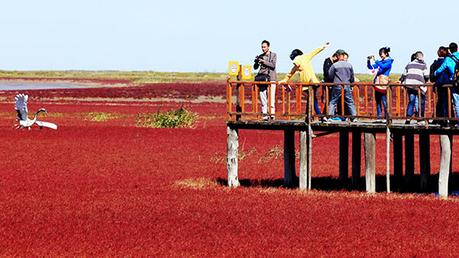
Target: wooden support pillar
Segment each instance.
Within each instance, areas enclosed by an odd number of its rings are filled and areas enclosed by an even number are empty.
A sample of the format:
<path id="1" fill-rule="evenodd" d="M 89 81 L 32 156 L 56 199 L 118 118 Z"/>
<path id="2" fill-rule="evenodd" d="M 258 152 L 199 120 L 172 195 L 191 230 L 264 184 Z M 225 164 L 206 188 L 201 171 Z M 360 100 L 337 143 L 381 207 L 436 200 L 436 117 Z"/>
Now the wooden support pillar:
<path id="1" fill-rule="evenodd" d="M 287 187 L 292 187 L 294 183 L 295 175 L 296 177 L 295 170 L 295 146 L 294 142 L 295 136 L 295 131 L 290 129 L 286 129 L 288 130 L 284 130 L 284 186 Z"/>
<path id="2" fill-rule="evenodd" d="M 451 140 L 450 136 L 446 135 L 440 135 L 440 153 L 441 151 L 440 164 L 439 187 L 439 196 L 446 199 L 448 196 L 448 183 L 450 170 L 451 156 Z"/>
<path id="3" fill-rule="evenodd" d="M 414 173 L 414 164 L 415 166 L 414 159 L 414 134 L 409 133 L 405 135 L 405 175 L 408 188 L 408 189 L 412 189 L 413 185 Z"/>
<path id="4" fill-rule="evenodd" d="M 309 166 L 308 151 L 309 153 L 308 146 L 308 132 L 307 130 L 303 130 L 301 131 L 300 132 L 300 161 L 299 182 L 299 187 L 302 191 L 303 190 L 309 189 L 309 179 L 308 181 L 309 175 L 308 176 L 309 171 Z"/>
<path id="5" fill-rule="evenodd" d="M 419 137 L 419 148 L 420 160 L 419 158 L 420 164 L 420 187 L 421 191 L 426 191 L 428 187 L 428 182 L 430 175 L 431 170 L 430 157 L 430 135 L 428 134 L 420 134 Z"/>
<path id="6" fill-rule="evenodd" d="M 361 131 L 353 131 L 352 136 L 352 178 L 351 180 L 352 188 L 358 188 L 361 174 Z"/>
<path id="7" fill-rule="evenodd" d="M 390 157 L 391 159 L 390 152 L 390 144 L 391 132 L 389 127 L 387 127 L 386 130 L 386 192 L 389 193 L 391 192 L 390 173 Z"/>
<path id="8" fill-rule="evenodd" d="M 339 134 L 339 143 L 340 141 L 339 150 L 339 177 L 341 181 L 347 181 L 348 177 L 349 163 L 348 161 L 349 157 L 349 132 L 345 131 L 341 131 Z"/>
<path id="9" fill-rule="evenodd" d="M 238 130 L 230 127 L 227 127 L 227 162 L 228 182 L 228 186 L 231 187 L 238 187 L 240 184 L 238 178 Z"/>
<path id="10" fill-rule="evenodd" d="M 395 187 L 398 191 L 399 190 L 401 189 L 403 174 L 403 136 L 402 134 L 397 132 L 398 133 L 393 133 L 393 159 L 394 165 L 393 163 L 394 171 Z"/>
<path id="11" fill-rule="evenodd" d="M 367 192 L 371 193 L 375 193 L 376 191 L 376 147 L 375 149 L 376 141 L 376 134 L 374 133 L 365 133 L 364 136 L 364 140 L 365 162 L 365 168 L 366 188 Z"/>

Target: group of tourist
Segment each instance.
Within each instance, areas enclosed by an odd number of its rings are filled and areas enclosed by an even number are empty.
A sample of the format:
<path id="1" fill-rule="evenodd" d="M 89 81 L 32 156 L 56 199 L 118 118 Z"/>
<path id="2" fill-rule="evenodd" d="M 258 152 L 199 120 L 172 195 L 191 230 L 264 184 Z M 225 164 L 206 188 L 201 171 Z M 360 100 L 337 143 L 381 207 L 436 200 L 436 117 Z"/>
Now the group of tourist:
<path id="1" fill-rule="evenodd" d="M 424 60 L 424 54 L 420 51 L 413 53 L 410 61 L 406 66 L 399 81 L 406 86 L 409 101 L 406 110 L 406 124 L 411 123 L 411 117 L 415 116 L 424 117 L 427 87 L 424 85 L 429 81 L 433 83 L 438 97 L 436 111 L 436 117 L 448 117 L 448 101 L 453 101 L 455 116 L 459 118 L 459 85 L 456 85 L 459 59 L 458 47 L 456 43 L 452 43 L 447 47 L 440 47 L 437 52 L 438 57 L 429 68 Z M 322 118 L 325 122 L 342 119 L 335 116 L 337 111 L 341 113 L 341 105 L 337 105 L 341 97 L 343 86 L 344 92 L 345 113 L 351 117 L 351 121 L 356 121 L 356 110 L 353 98 L 351 85 L 355 80 L 353 67 L 348 61 L 349 54 L 340 48 L 331 57 L 324 59 L 323 71 L 324 78 L 322 82 L 331 83 L 337 86 L 331 86 L 328 97 L 329 99 L 328 108 L 320 111 L 318 96 L 319 86 L 312 86 L 310 91 L 314 96 L 314 110 L 316 114 L 327 114 Z M 269 84 L 271 95 L 269 104 L 267 92 L 268 84 L 260 84 L 260 98 L 262 106 L 263 120 L 275 119 L 275 96 L 277 76 L 276 71 L 277 55 L 270 51 L 270 43 L 264 39 L 262 43 L 262 54 L 255 58 L 254 69 L 260 69 L 254 81 L 274 82 Z M 391 82 L 389 78 L 394 60 L 390 56 L 390 47 L 384 47 L 379 50 L 379 61 L 373 56 L 368 56 L 367 67 L 375 74 L 374 81 L 375 98 L 377 115 L 377 122 L 385 122 L 387 114 L 387 101 L 386 97 L 387 85 Z M 315 73 L 312 66 L 312 59 L 331 44 L 325 43 L 324 45 L 306 54 L 298 49 L 294 49 L 289 56 L 293 63 L 293 67 L 283 80 L 279 80 L 279 84 L 288 87 L 288 83 L 295 73 L 299 72 L 301 83 L 319 84 L 320 82 Z M 447 87 L 453 86 L 451 92 L 452 100 L 448 99 Z M 419 125 L 426 122 L 418 121 Z M 322 103 L 324 100 L 324 94 L 322 94 Z"/>

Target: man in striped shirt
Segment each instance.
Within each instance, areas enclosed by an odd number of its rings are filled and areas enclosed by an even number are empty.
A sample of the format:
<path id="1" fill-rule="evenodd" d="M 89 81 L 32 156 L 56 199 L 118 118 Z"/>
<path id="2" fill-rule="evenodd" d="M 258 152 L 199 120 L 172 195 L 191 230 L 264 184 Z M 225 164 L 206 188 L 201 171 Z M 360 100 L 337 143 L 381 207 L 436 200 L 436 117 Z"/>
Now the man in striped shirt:
<path id="1" fill-rule="evenodd" d="M 422 117 L 424 117 L 425 109 L 425 99 L 427 88 L 426 86 L 415 86 L 425 84 L 429 78 L 429 73 L 428 68 L 424 60 L 424 54 L 420 51 L 418 51 L 412 55 L 411 62 L 407 64 L 400 80 L 402 83 L 407 85 L 406 88 L 408 89 L 409 101 L 407 108 L 407 117 L 411 117 L 412 117 L 415 112 Z M 419 105 L 419 100 L 418 96 L 420 92 L 421 98 L 421 110 L 420 113 L 418 107 Z M 409 118 L 406 120 L 406 124 L 411 123 Z M 426 121 L 421 121 L 417 124 L 422 124 Z"/>

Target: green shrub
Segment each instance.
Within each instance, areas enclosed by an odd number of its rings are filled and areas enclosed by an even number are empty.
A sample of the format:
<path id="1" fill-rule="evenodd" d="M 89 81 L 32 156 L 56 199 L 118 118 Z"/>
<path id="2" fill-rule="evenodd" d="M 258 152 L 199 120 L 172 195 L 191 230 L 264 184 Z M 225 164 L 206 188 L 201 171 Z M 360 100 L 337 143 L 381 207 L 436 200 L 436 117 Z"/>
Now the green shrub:
<path id="1" fill-rule="evenodd" d="M 165 112 L 149 113 L 137 114 L 137 120 L 136 124 L 140 127 L 157 128 L 187 128 L 192 127 L 197 117 L 198 116 L 194 113 L 182 108 Z"/>

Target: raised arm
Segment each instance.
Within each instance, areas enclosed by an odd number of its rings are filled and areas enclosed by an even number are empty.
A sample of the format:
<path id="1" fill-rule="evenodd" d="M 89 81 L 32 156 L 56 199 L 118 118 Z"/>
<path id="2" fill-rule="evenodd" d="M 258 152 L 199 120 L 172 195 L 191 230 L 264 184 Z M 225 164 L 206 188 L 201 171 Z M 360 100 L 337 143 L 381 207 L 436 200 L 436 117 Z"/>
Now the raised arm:
<path id="1" fill-rule="evenodd" d="M 368 59 L 367 62 L 367 68 L 370 69 L 376 69 L 379 67 L 375 64 L 372 64 L 372 60 Z"/>
<path id="2" fill-rule="evenodd" d="M 446 70 L 448 66 L 449 59 L 451 59 L 450 57 L 446 57 L 444 61 L 440 67 L 434 72 L 434 76 L 436 76 Z"/>
<path id="3" fill-rule="evenodd" d="M 326 43 L 320 47 L 312 51 L 307 54 L 306 53 L 306 58 L 310 60 L 311 59 L 321 52 L 329 46 L 330 46 L 330 43 L 328 42 Z"/>

